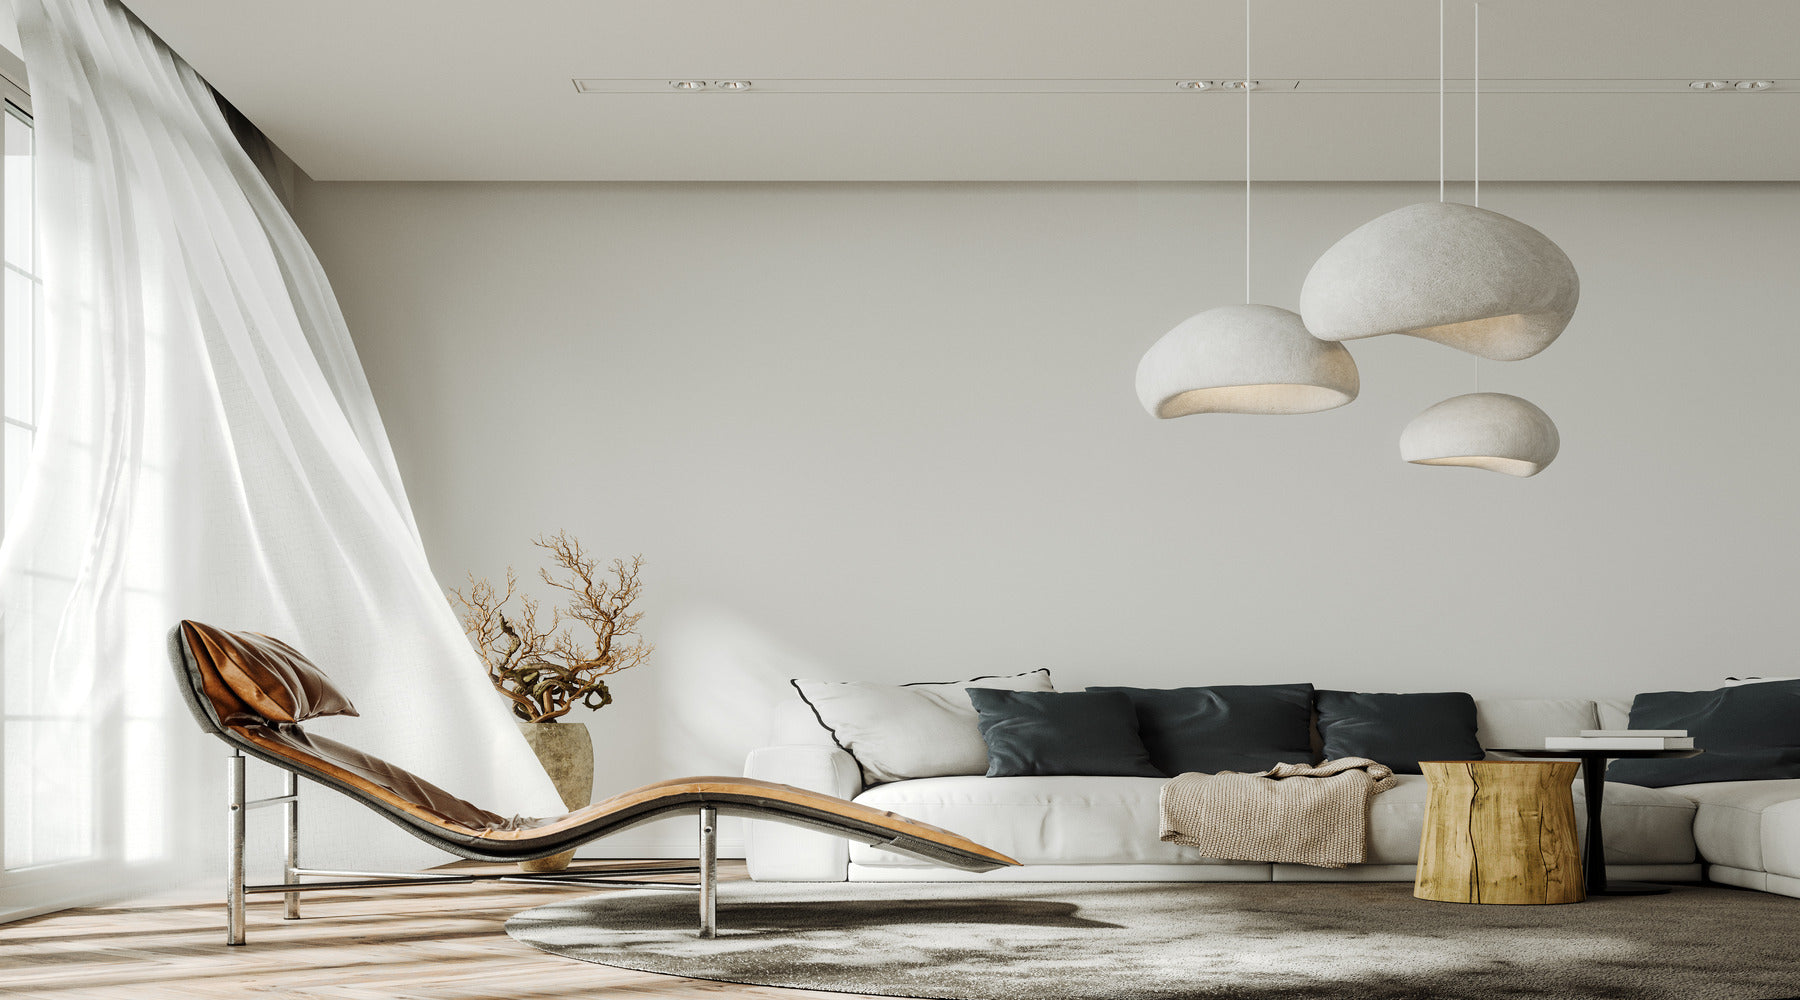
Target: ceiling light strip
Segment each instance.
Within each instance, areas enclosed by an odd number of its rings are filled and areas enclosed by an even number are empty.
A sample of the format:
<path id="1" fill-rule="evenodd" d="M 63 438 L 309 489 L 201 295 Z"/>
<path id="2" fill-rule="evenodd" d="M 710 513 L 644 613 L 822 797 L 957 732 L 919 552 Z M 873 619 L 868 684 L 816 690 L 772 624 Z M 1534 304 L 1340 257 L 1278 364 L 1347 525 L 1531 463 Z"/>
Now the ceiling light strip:
<path id="1" fill-rule="evenodd" d="M 1179 78 L 1030 78 L 1008 79 L 943 78 L 935 79 L 755 79 L 753 89 L 733 86 L 750 82 L 742 79 L 660 78 L 574 78 L 571 82 L 578 93 L 595 95 L 680 93 L 685 96 L 747 91 L 753 94 L 1162 94 L 1185 95 L 1221 94 L 1243 90 L 1245 81 L 1229 77 L 1189 77 Z M 1800 94 L 1800 79 L 1695 80 L 1691 78 L 1647 79 L 1561 79 L 1487 79 L 1480 84 L 1489 94 L 1714 94 L 1769 94 L 1777 96 Z M 1440 82 L 1435 79 L 1287 79 L 1254 80 L 1253 89 L 1279 94 L 1436 94 Z M 1474 93 L 1475 80 L 1447 78 L 1443 84 L 1448 93 Z M 677 82 L 705 83 L 704 87 L 676 90 Z M 1719 86 L 1702 88 L 1695 84 L 1713 82 Z"/>

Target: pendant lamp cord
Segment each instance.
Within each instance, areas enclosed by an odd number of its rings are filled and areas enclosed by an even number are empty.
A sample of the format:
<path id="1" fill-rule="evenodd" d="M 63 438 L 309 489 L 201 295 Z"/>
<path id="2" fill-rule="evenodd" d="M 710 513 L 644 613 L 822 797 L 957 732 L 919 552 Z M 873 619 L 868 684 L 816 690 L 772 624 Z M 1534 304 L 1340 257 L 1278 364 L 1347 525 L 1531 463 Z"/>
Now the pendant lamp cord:
<path id="1" fill-rule="evenodd" d="M 1439 47 L 1439 139 L 1440 204 L 1446 201 L 1445 186 L 1445 105 L 1445 0 L 1439 0 L 1439 26 L 1440 30 Z"/>
<path id="2" fill-rule="evenodd" d="M 1245 95 L 1244 113 L 1245 179 L 1244 210 L 1245 214 L 1244 231 L 1245 304 L 1251 303 L 1251 189 L 1250 168 L 1251 158 L 1250 141 L 1251 133 L 1250 100 L 1251 81 L 1250 74 L 1250 50 L 1251 0 L 1245 0 L 1244 35 L 1244 70 L 1243 91 Z"/>
<path id="3" fill-rule="evenodd" d="M 1481 92 L 1480 57 L 1481 50 L 1480 37 L 1480 0 L 1473 2 L 1474 30 L 1473 94 L 1474 102 L 1474 152 L 1473 175 L 1473 205 L 1478 208 L 1480 203 L 1480 96 Z M 1481 358 L 1477 354 L 1474 358 L 1474 390 L 1480 392 Z"/>

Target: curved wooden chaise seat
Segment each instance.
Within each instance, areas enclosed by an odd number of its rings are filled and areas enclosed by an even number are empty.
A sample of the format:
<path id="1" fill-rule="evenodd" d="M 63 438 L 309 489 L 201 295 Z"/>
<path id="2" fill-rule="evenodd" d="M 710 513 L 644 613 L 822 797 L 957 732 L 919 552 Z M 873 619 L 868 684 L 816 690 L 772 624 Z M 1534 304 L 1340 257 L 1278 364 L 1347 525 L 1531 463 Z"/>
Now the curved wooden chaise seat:
<path id="1" fill-rule="evenodd" d="M 700 875 L 703 936 L 713 929 L 713 820 L 720 813 L 807 827 L 954 869 L 978 872 L 1019 864 L 1013 859 L 946 830 L 854 802 L 772 782 L 719 776 L 681 778 L 647 785 L 556 817 L 504 817 L 460 798 L 399 767 L 338 742 L 306 733 L 301 722 L 320 715 L 356 713 L 325 675 L 290 646 L 260 634 L 228 631 L 186 620 L 169 631 L 170 653 L 181 690 L 198 723 L 233 748 L 231 779 L 232 856 L 228 876 L 228 943 L 243 943 L 243 891 L 288 893 L 287 916 L 297 916 L 297 892 L 306 889 L 503 877 L 560 884 L 646 884 L 601 882 L 594 877 L 641 873 L 646 869 L 592 868 L 549 876 L 442 875 L 332 872 L 357 878 L 355 883 L 298 884 L 300 875 L 323 874 L 297 866 L 297 776 L 303 776 L 352 797 L 436 848 L 476 861 L 515 862 L 551 856 L 674 812 L 698 812 L 703 846 L 697 867 L 651 869 L 656 873 L 695 872 Z M 243 886 L 244 810 L 260 804 L 282 804 L 288 811 L 288 860 L 282 885 Z M 258 758 L 289 773 L 286 794 L 259 802 L 243 801 L 243 756 Z"/>

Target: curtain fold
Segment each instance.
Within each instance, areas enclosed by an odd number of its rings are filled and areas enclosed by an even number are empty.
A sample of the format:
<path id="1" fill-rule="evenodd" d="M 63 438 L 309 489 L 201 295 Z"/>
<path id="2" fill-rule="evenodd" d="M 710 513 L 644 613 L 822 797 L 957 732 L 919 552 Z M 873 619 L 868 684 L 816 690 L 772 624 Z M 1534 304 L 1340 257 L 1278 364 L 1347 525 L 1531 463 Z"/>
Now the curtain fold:
<path id="1" fill-rule="evenodd" d="M 362 718 L 321 720 L 308 727 L 388 759 L 491 809 L 537 816 L 562 811 L 556 794 L 487 682 L 429 568 L 393 456 L 351 340 L 324 273 L 285 208 L 233 136 L 205 81 L 115 0 L 17 0 L 37 128 L 39 248 L 47 354 L 39 432 L 25 493 L 0 545 L 0 625 L 7 675 L 7 844 L 63 841 L 60 888 L 67 900 L 123 893 L 222 870 L 224 745 L 199 733 L 177 695 L 164 650 L 164 632 L 181 617 L 280 636 L 308 654 L 354 698 Z M 303 789 L 302 864 L 388 868 L 432 863 L 444 856 L 331 792 Z M 15 771 L 43 799 L 60 786 L 62 802 L 36 801 L 22 820 L 14 809 Z M 251 813 L 252 847 L 274 845 L 274 813 Z"/>

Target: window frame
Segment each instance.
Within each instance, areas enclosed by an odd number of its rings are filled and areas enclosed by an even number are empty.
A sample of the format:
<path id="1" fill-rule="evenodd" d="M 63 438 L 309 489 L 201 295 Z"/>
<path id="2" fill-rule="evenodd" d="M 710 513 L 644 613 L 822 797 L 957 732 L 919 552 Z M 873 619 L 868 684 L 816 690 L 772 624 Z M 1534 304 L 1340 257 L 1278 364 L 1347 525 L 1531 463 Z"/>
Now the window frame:
<path id="1" fill-rule="evenodd" d="M 0 922 L 63 906 L 60 899 L 72 868 L 90 868 L 99 864 L 98 843 L 89 843 L 86 852 L 69 858 L 12 868 L 4 865 L 6 832 L 4 820 L 6 771 L 6 725 L 8 718 L 5 685 L 0 682 L 0 891 L 4 891 L 5 901 L 0 907 Z M 5 476 L 10 428 L 22 428 L 35 438 L 40 422 L 38 407 L 42 394 L 43 352 L 41 312 L 32 310 L 31 390 L 32 406 L 23 420 L 6 412 L 5 393 L 9 374 L 7 354 L 0 349 L 0 477 Z M 0 115 L 11 115 L 30 128 L 35 127 L 30 96 L 24 85 L 23 63 L 9 51 L 0 48 Z M 0 256 L 0 318 L 5 317 L 8 303 L 6 274 L 18 274 L 41 286 L 34 247 L 30 269 L 22 269 Z M 4 232 L 6 217 L 6 177 L 0 170 L 0 232 Z M 5 532 L 10 511 L 5 489 L 0 489 L 0 533 Z M 0 345 L 7 334 L 0 325 Z M 0 673 L 6 668 L 0 650 Z M 37 236 L 34 218 L 33 239 Z"/>

